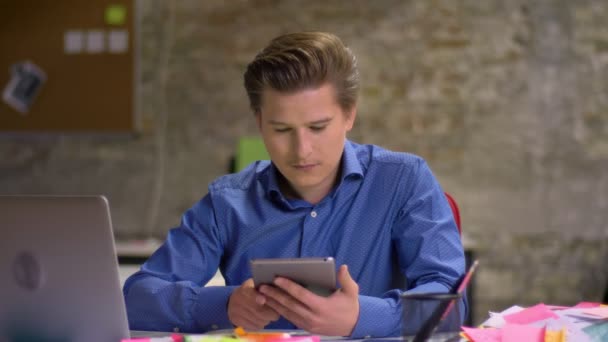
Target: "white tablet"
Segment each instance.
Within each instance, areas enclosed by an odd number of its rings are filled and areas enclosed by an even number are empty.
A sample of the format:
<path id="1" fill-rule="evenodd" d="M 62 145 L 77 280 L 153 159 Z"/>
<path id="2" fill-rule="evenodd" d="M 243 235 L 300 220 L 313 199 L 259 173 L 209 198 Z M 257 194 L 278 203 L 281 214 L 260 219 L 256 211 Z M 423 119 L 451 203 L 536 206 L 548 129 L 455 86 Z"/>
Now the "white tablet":
<path id="1" fill-rule="evenodd" d="M 272 285 L 274 279 L 279 276 L 287 278 L 297 283 L 311 291 L 322 296 L 330 296 L 336 289 L 336 271 L 335 262 L 332 257 L 320 257 L 316 258 L 283 258 L 261 259 L 254 259 L 250 261 L 250 265 L 253 278 L 256 288 L 263 284 L 268 284 Z"/>

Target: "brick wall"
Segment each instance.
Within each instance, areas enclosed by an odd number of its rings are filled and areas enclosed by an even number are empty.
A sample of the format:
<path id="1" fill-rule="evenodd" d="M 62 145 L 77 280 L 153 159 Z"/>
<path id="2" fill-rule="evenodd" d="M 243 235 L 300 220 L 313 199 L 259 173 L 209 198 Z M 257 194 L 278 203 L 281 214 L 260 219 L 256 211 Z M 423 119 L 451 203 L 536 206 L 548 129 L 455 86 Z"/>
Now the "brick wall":
<path id="1" fill-rule="evenodd" d="M 141 94 L 143 132 L 136 137 L 67 136 L 3 139 L 0 143 L 0 193 L 105 193 L 111 201 L 116 232 L 119 237 L 164 236 L 168 228 L 177 224 L 181 214 L 203 195 L 209 182 L 226 171 L 238 137 L 257 133 L 241 83 L 245 64 L 275 35 L 298 30 L 326 30 L 339 34 L 358 56 L 363 82 L 357 122 L 350 137 L 358 142 L 379 144 L 397 150 L 413 152 L 426 158 L 444 187 L 456 197 L 460 205 L 466 239 L 474 243 L 481 264 L 477 278 L 476 318 L 486 317 L 488 309 L 499 310 L 516 303 L 523 305 L 538 303 L 571 304 L 581 300 L 599 300 L 608 281 L 608 105 L 608 3 L 602 0 L 424 1 L 296 1 L 259 0 L 209 1 L 186 0 L 173 2 L 153 0 L 141 2 Z"/>

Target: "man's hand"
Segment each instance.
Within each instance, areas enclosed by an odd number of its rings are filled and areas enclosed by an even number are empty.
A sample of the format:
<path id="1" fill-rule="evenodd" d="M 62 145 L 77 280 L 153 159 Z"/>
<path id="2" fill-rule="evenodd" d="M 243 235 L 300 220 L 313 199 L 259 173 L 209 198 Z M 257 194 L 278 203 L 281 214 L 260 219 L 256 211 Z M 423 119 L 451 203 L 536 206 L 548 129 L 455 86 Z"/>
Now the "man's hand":
<path id="1" fill-rule="evenodd" d="M 257 330 L 262 329 L 271 322 L 279 319 L 279 314 L 272 308 L 266 305 L 266 297 L 258 292 L 254 287 L 253 278 L 247 280 L 231 294 L 228 304 L 228 317 L 233 325 L 242 327 L 248 330 Z"/>
<path id="2" fill-rule="evenodd" d="M 266 304 L 299 328 L 315 334 L 331 336 L 350 336 L 359 317 L 358 284 L 351 278 L 346 265 L 341 265 L 338 274 L 338 278 L 341 288 L 328 297 L 321 297 L 309 291 L 296 283 L 285 278 L 277 277 L 274 282 L 276 287 L 266 285 L 260 286 L 260 292 L 266 296 Z"/>

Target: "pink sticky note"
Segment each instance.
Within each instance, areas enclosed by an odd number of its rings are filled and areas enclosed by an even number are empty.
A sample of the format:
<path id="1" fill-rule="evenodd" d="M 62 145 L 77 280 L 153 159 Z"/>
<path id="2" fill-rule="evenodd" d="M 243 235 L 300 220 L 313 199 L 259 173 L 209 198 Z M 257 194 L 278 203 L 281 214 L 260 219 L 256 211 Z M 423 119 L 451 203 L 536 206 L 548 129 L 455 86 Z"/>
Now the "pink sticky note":
<path id="1" fill-rule="evenodd" d="M 475 342 L 501 342 L 501 333 L 500 329 L 489 328 L 485 329 L 473 328 L 463 326 L 462 329 L 470 341 Z"/>
<path id="2" fill-rule="evenodd" d="M 549 318 L 553 318 L 558 319 L 559 317 L 549 309 L 545 305 L 541 303 L 518 312 L 513 314 L 505 315 L 504 318 L 507 323 L 520 324 L 527 324 L 542 320 Z"/>
<path id="3" fill-rule="evenodd" d="M 599 307 L 600 305 L 600 303 L 590 302 L 581 302 L 576 305 L 572 307 L 575 308 L 592 308 Z"/>
<path id="4" fill-rule="evenodd" d="M 547 308 L 552 311 L 556 311 L 568 309 L 572 308 L 567 306 L 551 305 L 546 305 Z"/>
<path id="5" fill-rule="evenodd" d="M 312 336 L 295 336 L 283 338 L 275 338 L 265 339 L 265 342 L 320 342 L 320 336 L 314 335 L 310 335 Z"/>
<path id="6" fill-rule="evenodd" d="M 591 315 L 598 316 L 598 318 L 602 318 L 603 319 L 608 318 L 608 307 L 598 307 L 594 308 L 591 308 L 583 310 L 583 313 L 589 314 Z"/>
<path id="7" fill-rule="evenodd" d="M 543 342 L 545 337 L 545 328 L 541 328 L 527 325 L 511 324 L 506 324 L 502 329 L 502 342 L 519 342 L 523 341 L 532 342 Z"/>

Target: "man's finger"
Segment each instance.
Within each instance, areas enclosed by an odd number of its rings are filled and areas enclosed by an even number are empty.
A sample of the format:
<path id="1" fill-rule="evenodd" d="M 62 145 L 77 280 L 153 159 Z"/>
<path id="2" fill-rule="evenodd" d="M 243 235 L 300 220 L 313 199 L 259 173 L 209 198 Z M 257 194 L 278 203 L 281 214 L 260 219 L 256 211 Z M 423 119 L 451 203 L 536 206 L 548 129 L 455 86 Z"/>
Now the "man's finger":
<path id="1" fill-rule="evenodd" d="M 266 297 L 262 295 L 258 294 L 257 294 L 255 298 L 255 301 L 257 305 L 263 306 L 266 302 Z"/>
<path id="2" fill-rule="evenodd" d="M 269 321 L 275 321 L 279 319 L 280 315 L 270 306 L 266 304 L 266 305 L 263 306 L 258 308 L 258 310 L 256 314 L 263 318 L 264 320 Z"/>
<path id="3" fill-rule="evenodd" d="M 294 298 L 301 303 L 306 303 L 312 306 L 318 305 L 318 301 L 320 297 L 303 287 L 297 283 L 290 280 L 286 278 L 278 277 L 274 279 L 274 283 L 278 288 L 282 290 L 291 297 Z"/>
<path id="4" fill-rule="evenodd" d="M 249 315 L 242 315 L 236 318 L 239 318 L 235 320 L 236 325 L 242 326 L 244 329 L 251 330 L 258 330 L 263 328 L 263 323 L 253 318 L 253 316 Z"/>
<path id="5" fill-rule="evenodd" d="M 296 322 L 313 319 L 315 315 L 312 308 L 303 302 L 289 294 L 284 289 L 276 287 L 265 286 L 260 289 L 267 297 L 267 305 L 272 307 L 277 313 L 297 325 Z M 308 293 L 313 296 L 316 297 L 316 294 Z"/>
<path id="6" fill-rule="evenodd" d="M 359 291 L 358 285 L 351 276 L 348 270 L 347 265 L 341 265 L 338 274 L 338 280 L 341 286 L 341 291 L 349 295 L 358 295 Z"/>
<path id="7" fill-rule="evenodd" d="M 283 317 L 288 321 L 295 325 L 297 328 L 303 329 L 304 322 L 305 322 L 304 318 L 300 316 L 289 308 L 285 306 L 279 302 L 269 297 L 268 300 L 267 305 L 271 307 Z"/>

